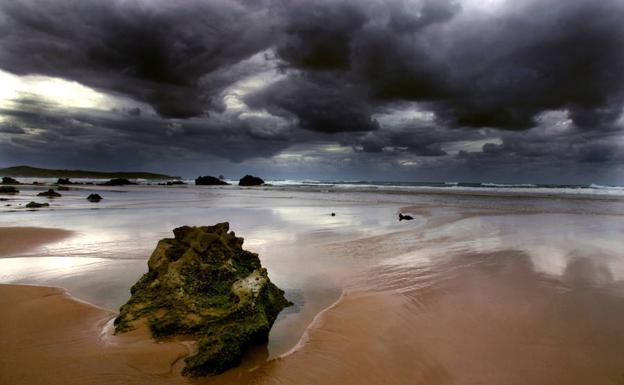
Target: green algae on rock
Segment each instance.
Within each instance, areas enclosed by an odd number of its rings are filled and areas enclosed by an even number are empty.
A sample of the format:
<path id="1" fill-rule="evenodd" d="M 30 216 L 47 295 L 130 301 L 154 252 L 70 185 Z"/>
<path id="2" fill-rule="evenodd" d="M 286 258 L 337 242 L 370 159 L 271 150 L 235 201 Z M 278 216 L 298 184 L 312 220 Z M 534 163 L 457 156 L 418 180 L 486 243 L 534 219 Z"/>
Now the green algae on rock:
<path id="1" fill-rule="evenodd" d="M 211 226 L 195 227 L 183 226 L 173 230 L 174 238 L 161 239 L 148 262 L 148 270 L 131 289 L 131 298 L 120 310 L 120 314 L 115 320 L 115 333 L 131 330 L 136 322 L 146 322 L 154 338 L 161 339 L 176 336 L 184 336 L 198 339 L 198 353 L 187 358 L 183 374 L 191 376 L 216 375 L 239 364 L 246 347 L 252 344 L 266 342 L 271 328 L 280 311 L 291 304 L 284 296 L 284 292 L 269 280 L 266 269 L 262 268 L 258 255 L 243 249 L 243 238 L 236 237 L 234 232 L 229 232 L 229 224 L 225 222 Z"/>

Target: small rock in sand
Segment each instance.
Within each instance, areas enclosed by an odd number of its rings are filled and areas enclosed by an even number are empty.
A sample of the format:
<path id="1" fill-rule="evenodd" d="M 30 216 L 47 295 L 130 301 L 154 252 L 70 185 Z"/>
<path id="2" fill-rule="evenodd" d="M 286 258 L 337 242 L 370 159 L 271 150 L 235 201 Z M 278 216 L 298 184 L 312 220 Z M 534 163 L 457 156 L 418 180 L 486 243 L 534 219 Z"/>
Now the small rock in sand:
<path id="1" fill-rule="evenodd" d="M 103 198 L 98 194 L 90 194 L 86 199 L 91 202 L 96 203 L 102 200 Z"/>
<path id="2" fill-rule="evenodd" d="M 39 203 L 32 201 L 25 206 L 27 208 L 38 208 L 49 207 L 49 203 Z"/>
<path id="3" fill-rule="evenodd" d="M 36 195 L 38 196 L 52 198 L 61 197 L 62 195 L 52 189 L 47 190 L 49 191 L 42 192 Z"/>
<path id="4" fill-rule="evenodd" d="M 0 186 L 0 193 L 3 194 L 15 194 L 19 193 L 19 190 L 16 188 L 12 186 Z"/>

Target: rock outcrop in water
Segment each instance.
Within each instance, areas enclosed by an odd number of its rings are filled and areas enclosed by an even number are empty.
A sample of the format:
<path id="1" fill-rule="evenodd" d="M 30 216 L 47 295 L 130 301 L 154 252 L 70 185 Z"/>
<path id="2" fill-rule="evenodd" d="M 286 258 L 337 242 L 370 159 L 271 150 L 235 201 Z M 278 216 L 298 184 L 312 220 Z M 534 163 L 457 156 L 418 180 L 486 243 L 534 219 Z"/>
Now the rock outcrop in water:
<path id="1" fill-rule="evenodd" d="M 199 177 L 195 179 L 195 184 L 198 185 L 228 185 L 230 184 L 221 179 L 211 176 L 199 176 Z"/>
<path id="2" fill-rule="evenodd" d="M 49 189 L 49 190 L 37 194 L 37 196 L 52 198 L 61 197 L 62 195 L 52 189 Z"/>
<path id="3" fill-rule="evenodd" d="M 25 205 L 26 208 L 34 209 L 33 208 L 37 209 L 36 208 L 50 207 L 49 203 L 39 203 L 32 201 Z"/>
<path id="4" fill-rule="evenodd" d="M 124 178 L 113 178 L 108 181 L 101 184 L 103 186 L 119 186 L 132 185 L 137 184 L 129 180 Z"/>
<path id="5" fill-rule="evenodd" d="M 4 177 L 3 176 L 2 181 L 0 184 L 18 185 L 21 184 L 20 182 L 15 179 L 11 177 Z"/>
<path id="6" fill-rule="evenodd" d="M 264 184 L 264 180 L 258 177 L 257 177 L 250 175 L 245 175 L 244 177 L 239 180 L 239 186 L 258 186 Z"/>
<path id="7" fill-rule="evenodd" d="M 15 194 L 19 193 L 19 190 L 13 186 L 0 186 L 0 194 Z"/>
<path id="8" fill-rule="evenodd" d="M 95 203 L 100 202 L 103 198 L 98 194 L 90 194 L 86 199 L 90 202 Z"/>
<path id="9" fill-rule="evenodd" d="M 130 300 L 121 307 L 120 314 L 115 321 L 116 334 L 132 329 L 136 322 L 146 322 L 153 336 L 158 339 L 176 336 L 189 336 L 198 339 L 198 353 L 185 359 L 184 375 L 197 376 L 218 374 L 239 364 L 247 346 L 267 341 L 269 332 L 279 312 L 291 303 L 284 297 L 284 292 L 269 280 L 266 269 L 262 268 L 258 255 L 242 249 L 243 239 L 230 232 L 228 223 L 220 223 L 214 226 L 177 228 L 173 231 L 175 238 L 161 239 L 148 262 L 148 272 L 132 287 Z"/>

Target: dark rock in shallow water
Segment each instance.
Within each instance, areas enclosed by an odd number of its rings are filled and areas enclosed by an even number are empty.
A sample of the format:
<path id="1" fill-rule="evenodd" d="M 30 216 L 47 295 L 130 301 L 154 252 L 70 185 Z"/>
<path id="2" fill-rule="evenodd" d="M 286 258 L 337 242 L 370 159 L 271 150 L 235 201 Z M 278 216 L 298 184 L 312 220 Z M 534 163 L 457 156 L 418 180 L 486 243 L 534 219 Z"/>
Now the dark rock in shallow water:
<path id="1" fill-rule="evenodd" d="M 230 184 L 221 179 L 211 176 L 201 176 L 195 179 L 195 184 L 198 185 L 228 185 Z"/>
<path id="2" fill-rule="evenodd" d="M 86 199 L 91 202 L 96 203 L 102 200 L 103 198 L 98 194 L 90 194 Z"/>
<path id="3" fill-rule="evenodd" d="M 59 185 L 71 185 L 76 183 L 72 182 L 71 182 L 69 178 L 58 178 L 57 182 L 55 182 Z"/>
<path id="4" fill-rule="evenodd" d="M 1 184 L 17 185 L 21 184 L 20 182 L 13 178 L 9 177 L 3 177 L 2 180 Z"/>
<path id="5" fill-rule="evenodd" d="M 399 221 L 406 220 L 411 220 L 415 219 L 413 217 L 409 215 L 405 215 L 401 213 L 399 213 Z"/>
<path id="6" fill-rule="evenodd" d="M 32 201 L 25 205 L 26 208 L 38 208 L 49 207 L 49 203 L 39 203 Z"/>
<path id="7" fill-rule="evenodd" d="M 245 175 L 244 177 L 239 180 L 239 186 L 256 186 L 264 184 L 264 180 L 258 177 L 257 177 L 250 175 Z"/>
<path id="8" fill-rule="evenodd" d="M 110 180 L 101 184 L 101 185 L 106 186 L 115 186 L 132 185 L 137 184 L 126 179 L 124 178 L 113 178 L 115 179 L 110 179 Z"/>
<path id="9" fill-rule="evenodd" d="M 70 189 L 69 187 L 62 185 L 60 185 L 56 188 L 60 191 L 69 191 Z"/>
<path id="10" fill-rule="evenodd" d="M 266 342 L 271 328 L 279 312 L 291 304 L 284 296 L 284 292 L 269 280 L 266 269 L 262 268 L 258 255 L 242 249 L 243 239 L 229 231 L 229 223 L 220 223 L 214 226 L 200 227 L 180 227 L 173 230 L 175 238 L 160 240 L 148 262 L 148 271 L 131 289 L 131 298 L 120 310 L 120 314 L 115 320 L 115 333 L 125 332 L 132 329 L 135 322 L 146 322 L 155 338 L 165 338 L 178 335 L 195 337 L 198 341 L 198 351 L 196 355 L 186 358 L 183 374 L 192 376 L 215 375 L 239 364 L 246 348 L 251 344 Z"/>
<path id="11" fill-rule="evenodd" d="M 37 196 L 52 198 L 61 197 L 62 195 L 52 189 L 47 190 L 49 191 L 42 192 L 37 194 Z"/>
<path id="12" fill-rule="evenodd" d="M 0 186 L 0 193 L 5 194 L 15 194 L 19 193 L 19 190 L 16 188 L 12 186 Z"/>

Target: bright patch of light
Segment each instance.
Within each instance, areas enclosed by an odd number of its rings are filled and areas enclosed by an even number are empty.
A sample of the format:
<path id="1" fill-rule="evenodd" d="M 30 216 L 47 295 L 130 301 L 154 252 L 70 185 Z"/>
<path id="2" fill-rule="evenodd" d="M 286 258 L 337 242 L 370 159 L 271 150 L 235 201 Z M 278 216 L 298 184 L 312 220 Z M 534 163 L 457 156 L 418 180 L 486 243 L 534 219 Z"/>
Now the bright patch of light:
<path id="1" fill-rule="evenodd" d="M 73 108 L 84 108 L 106 110 L 110 110 L 114 108 L 122 108 L 135 103 L 129 99 L 108 95 L 76 82 L 59 78 L 37 75 L 18 76 L 0 70 L 0 108 L 12 108 L 22 99 L 34 99 L 52 107 Z"/>
<path id="2" fill-rule="evenodd" d="M 539 126 L 535 128 L 543 132 L 552 133 L 559 133 L 567 131 L 573 126 L 573 121 L 570 119 L 568 110 L 551 110 L 543 112 L 536 117 L 536 121 Z"/>
<path id="3" fill-rule="evenodd" d="M 466 141 L 458 141 L 445 143 L 441 145 L 443 151 L 451 155 L 457 155 L 460 151 L 471 152 L 481 152 L 483 146 L 489 143 L 497 145 L 503 144 L 501 138 L 495 138 L 490 138 L 478 140 Z"/>
<path id="4" fill-rule="evenodd" d="M 330 144 L 328 145 L 324 145 L 318 148 L 321 152 L 338 153 L 348 153 L 352 152 L 352 148 L 351 147 L 341 146 L 337 144 Z"/>
<path id="5" fill-rule="evenodd" d="M 399 161 L 399 164 L 402 166 L 417 166 L 421 164 L 422 163 L 418 160 L 405 160 L 403 161 Z"/>
<path id="6" fill-rule="evenodd" d="M 411 104 L 401 108 L 397 108 L 381 113 L 374 114 L 372 118 L 378 121 L 381 126 L 385 128 L 400 127 L 410 124 L 419 123 L 424 124 L 433 122 L 435 118 L 435 112 L 420 109 L 416 104 Z"/>
<path id="7" fill-rule="evenodd" d="M 290 162 L 291 165 L 294 162 L 322 162 L 330 160 L 335 162 L 338 158 L 341 161 L 351 162 L 349 155 L 353 154 L 354 150 L 351 146 L 342 146 L 338 144 L 330 144 L 322 143 L 320 144 L 307 145 L 304 147 L 295 147 L 274 156 L 272 159 L 278 162 Z"/>
<path id="8" fill-rule="evenodd" d="M 490 12 L 494 12 L 498 10 L 504 6 L 509 0 L 463 0 L 461 3 L 463 9 L 467 11 Z"/>
<path id="9" fill-rule="evenodd" d="M 278 74 L 273 69 L 249 76 L 236 82 L 225 90 L 223 100 L 226 106 L 227 110 L 234 111 L 247 112 L 251 111 L 243 100 L 245 96 L 258 91 L 283 78 L 286 75 Z"/>

